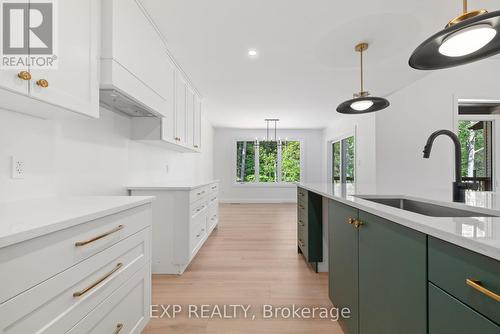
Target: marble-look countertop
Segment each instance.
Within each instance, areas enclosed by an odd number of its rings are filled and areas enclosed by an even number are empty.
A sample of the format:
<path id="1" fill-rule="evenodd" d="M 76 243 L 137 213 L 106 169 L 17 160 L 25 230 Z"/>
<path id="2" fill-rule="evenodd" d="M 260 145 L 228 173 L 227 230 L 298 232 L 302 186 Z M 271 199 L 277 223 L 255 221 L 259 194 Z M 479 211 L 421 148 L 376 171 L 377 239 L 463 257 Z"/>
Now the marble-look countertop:
<path id="1" fill-rule="evenodd" d="M 212 180 L 208 181 L 191 183 L 193 182 L 183 182 L 181 181 L 165 183 L 151 184 L 143 184 L 131 185 L 126 188 L 129 190 L 191 190 L 206 186 L 214 183 L 218 183 L 220 180 Z"/>
<path id="2" fill-rule="evenodd" d="M 500 194 L 488 192 L 467 192 L 465 204 L 427 199 L 398 194 L 383 194 L 375 192 L 367 193 L 358 193 L 353 185 L 335 185 L 327 183 L 299 183 L 298 186 L 307 190 L 386 219 L 415 230 L 498 260 L 500 259 Z M 458 217 L 433 217 L 419 214 L 366 200 L 355 196 L 397 197 L 421 201 L 433 204 L 482 213 L 499 217 L 474 217 L 470 218 Z"/>
<path id="3" fill-rule="evenodd" d="M 0 202 L 0 248 L 24 241 L 109 215 L 125 210 L 152 202 L 155 197 L 147 196 L 79 196 L 77 197 L 67 197 L 61 198 L 57 197 L 7 202 Z"/>

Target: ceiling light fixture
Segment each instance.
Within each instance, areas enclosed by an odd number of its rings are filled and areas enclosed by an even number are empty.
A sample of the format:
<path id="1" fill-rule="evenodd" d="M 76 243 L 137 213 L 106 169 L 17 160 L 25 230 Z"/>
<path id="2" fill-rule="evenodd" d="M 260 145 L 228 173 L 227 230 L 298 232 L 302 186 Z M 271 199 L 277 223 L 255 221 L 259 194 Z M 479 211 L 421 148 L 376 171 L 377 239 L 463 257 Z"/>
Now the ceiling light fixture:
<path id="1" fill-rule="evenodd" d="M 447 68 L 462 65 L 492 56 L 500 52 L 500 11 L 488 13 L 488 11 L 483 9 L 469 12 L 467 8 L 467 0 L 463 0 L 463 14 L 453 19 L 446 25 L 445 29 L 440 31 L 429 38 L 417 47 L 409 59 L 409 65 L 415 69 L 424 70 L 431 70 Z"/>
<path id="2" fill-rule="evenodd" d="M 361 77 L 360 75 L 361 88 L 360 93 L 354 94 L 354 98 L 346 101 L 340 104 L 337 108 L 337 112 L 344 114 L 360 114 L 373 112 L 381 110 L 387 108 L 390 104 L 388 100 L 383 98 L 377 97 L 370 97 L 368 92 L 364 90 L 363 65 L 363 52 L 368 49 L 368 43 L 360 43 L 355 46 L 355 51 L 360 53 L 360 67 Z"/>
<path id="3" fill-rule="evenodd" d="M 258 54 L 257 50 L 253 49 L 249 49 L 248 52 L 248 56 L 254 58 L 255 56 L 256 58 Z"/>

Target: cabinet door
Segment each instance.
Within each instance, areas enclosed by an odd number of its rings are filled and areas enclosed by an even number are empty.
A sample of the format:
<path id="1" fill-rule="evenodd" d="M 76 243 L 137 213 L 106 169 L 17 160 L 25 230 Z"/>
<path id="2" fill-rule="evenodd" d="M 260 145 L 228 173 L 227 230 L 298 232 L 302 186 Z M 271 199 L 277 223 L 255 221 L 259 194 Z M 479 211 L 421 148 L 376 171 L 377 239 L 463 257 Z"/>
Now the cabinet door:
<path id="1" fill-rule="evenodd" d="M 36 98 L 88 116 L 99 117 L 98 105 L 99 97 L 98 58 L 99 6 L 100 2 L 96 0 L 66 0 L 57 2 L 57 9 L 55 13 L 57 19 L 56 36 L 58 47 L 55 51 L 58 59 L 57 69 L 31 69 L 32 76 L 30 94 Z M 47 87 L 39 86 L 40 80 L 44 80 L 48 83 Z"/>
<path id="2" fill-rule="evenodd" d="M 500 327 L 483 316 L 459 301 L 431 283 L 429 283 L 429 334 L 469 334 L 473 333 L 490 334 L 496 334 L 500 333 Z"/>
<path id="3" fill-rule="evenodd" d="M 10 91 L 27 95 L 29 87 L 29 81 L 20 79 L 18 76 L 21 72 L 29 72 L 29 68 L 16 70 L 12 69 L 8 69 L 2 68 L 0 71 L 0 87 Z"/>
<path id="4" fill-rule="evenodd" d="M 168 141 L 175 142 L 176 135 L 175 130 L 176 125 L 175 122 L 175 94 L 176 96 L 175 81 L 176 73 L 174 69 L 173 64 L 171 64 L 171 71 L 169 71 L 164 84 L 164 88 L 166 97 L 166 102 L 163 110 L 161 111 L 165 118 L 162 118 L 162 133 L 163 139 Z"/>
<path id="5" fill-rule="evenodd" d="M 334 305 L 338 308 L 349 308 L 351 317 L 344 319 L 341 318 L 340 323 L 346 334 L 358 334 L 358 328 L 358 231 L 354 226 L 348 223 L 349 218 L 357 218 L 358 210 L 334 201 L 329 201 L 329 224 L 328 228 L 329 236 L 329 296 Z"/>
<path id="6" fill-rule="evenodd" d="M 194 100 L 194 117 L 193 132 L 194 130 L 193 139 L 193 147 L 196 149 L 201 149 L 201 101 L 197 95 L 195 95 Z"/>
<path id="7" fill-rule="evenodd" d="M 370 214 L 360 211 L 359 218 L 363 223 L 359 228 L 359 312 L 360 316 L 359 331 L 364 334 L 402 334 L 425 334 L 427 321 L 426 315 L 427 302 L 426 298 L 427 288 L 426 246 L 426 235 Z"/>
<path id="8" fill-rule="evenodd" d="M 186 144 L 187 140 L 186 135 L 186 113 L 187 89 L 187 85 L 185 81 L 179 73 L 176 77 L 176 100 L 175 121 L 176 125 L 175 130 L 176 136 L 176 141 L 180 144 Z"/>
<path id="9" fill-rule="evenodd" d="M 189 86 L 187 90 L 187 94 L 186 123 L 186 134 L 187 142 L 186 142 L 189 147 L 193 147 L 194 141 L 194 94 L 191 88 Z"/>

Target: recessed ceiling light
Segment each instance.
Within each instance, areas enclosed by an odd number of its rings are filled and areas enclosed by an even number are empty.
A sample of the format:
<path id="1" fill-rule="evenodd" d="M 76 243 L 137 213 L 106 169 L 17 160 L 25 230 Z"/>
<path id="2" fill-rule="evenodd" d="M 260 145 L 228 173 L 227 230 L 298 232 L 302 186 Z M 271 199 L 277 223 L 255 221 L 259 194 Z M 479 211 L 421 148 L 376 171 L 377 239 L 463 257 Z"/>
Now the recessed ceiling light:
<path id="1" fill-rule="evenodd" d="M 257 50 L 253 49 L 249 49 L 248 52 L 248 56 L 251 57 L 256 57 L 258 54 Z"/>

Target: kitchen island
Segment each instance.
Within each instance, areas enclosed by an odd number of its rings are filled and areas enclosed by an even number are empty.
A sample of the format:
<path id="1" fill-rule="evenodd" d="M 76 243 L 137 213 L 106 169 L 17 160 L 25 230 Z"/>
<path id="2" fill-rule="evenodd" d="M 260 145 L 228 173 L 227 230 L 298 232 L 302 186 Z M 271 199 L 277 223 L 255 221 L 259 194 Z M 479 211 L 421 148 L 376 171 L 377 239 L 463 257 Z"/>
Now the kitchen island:
<path id="1" fill-rule="evenodd" d="M 467 193 L 467 205 L 416 198 L 404 195 L 370 194 L 358 194 L 352 185 L 342 185 L 299 183 L 298 194 L 305 191 L 320 195 L 328 200 L 328 245 L 329 291 L 330 299 L 339 308 L 348 307 L 351 311 L 351 317 L 342 319 L 341 323 L 346 333 L 441 333 L 500 333 L 500 237 L 498 233 L 500 222 L 500 201 L 496 194 Z M 388 199 L 396 199 L 441 208 L 443 212 L 455 212 L 462 217 L 431 216 L 387 205 Z"/>

